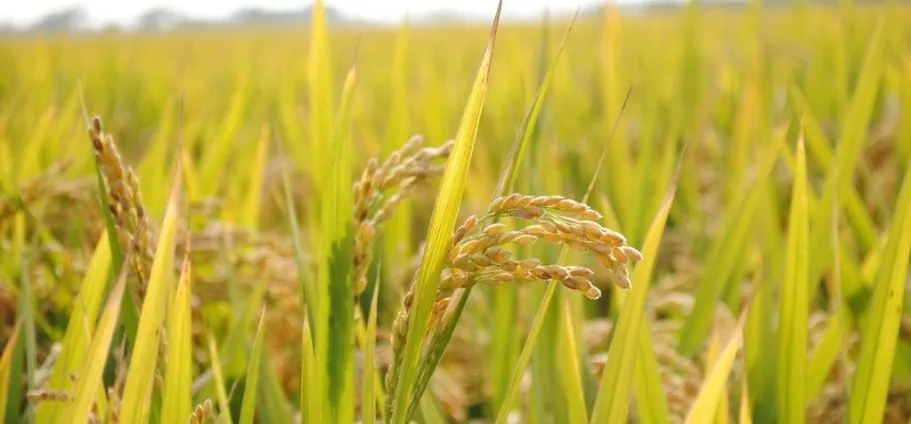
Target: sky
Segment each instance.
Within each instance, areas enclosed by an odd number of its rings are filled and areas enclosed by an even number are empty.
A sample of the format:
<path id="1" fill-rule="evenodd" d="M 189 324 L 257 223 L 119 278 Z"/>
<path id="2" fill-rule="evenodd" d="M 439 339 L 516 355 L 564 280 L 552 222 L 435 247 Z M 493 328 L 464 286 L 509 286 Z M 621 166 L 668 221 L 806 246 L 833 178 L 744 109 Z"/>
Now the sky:
<path id="1" fill-rule="evenodd" d="M 173 10 L 191 17 L 208 19 L 227 17 L 237 10 L 248 7 L 283 10 L 298 10 L 310 4 L 310 0 L 83 0 L 0 0 L 0 21 L 17 25 L 30 25 L 49 12 L 80 6 L 87 14 L 91 25 L 111 23 L 126 25 L 134 23 L 139 15 L 151 9 L 161 7 Z M 406 14 L 415 17 L 438 12 L 453 12 L 462 15 L 491 18 L 496 8 L 496 0 L 326 0 L 325 4 L 353 17 L 389 23 L 399 22 Z M 578 7 L 601 3 L 597 0 L 504 0 L 504 18 L 536 17 L 544 10 L 571 12 Z"/>

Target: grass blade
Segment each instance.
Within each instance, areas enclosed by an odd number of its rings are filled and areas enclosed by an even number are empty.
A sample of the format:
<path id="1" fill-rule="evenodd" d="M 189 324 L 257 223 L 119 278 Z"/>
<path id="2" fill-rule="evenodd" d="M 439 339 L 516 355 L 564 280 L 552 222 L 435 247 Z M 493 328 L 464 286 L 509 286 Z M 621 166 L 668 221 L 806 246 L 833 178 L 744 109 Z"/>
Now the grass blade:
<path id="1" fill-rule="evenodd" d="M 166 305 L 166 299 L 172 279 L 174 242 L 179 212 L 181 179 L 179 166 L 173 182 L 168 205 L 161 229 L 145 297 L 140 315 L 136 340 L 134 344 L 124 390 L 121 408 L 121 422 L 128 424 L 147 422 L 147 417 L 143 416 L 149 399 L 150 387 L 158 360 L 159 336 Z"/>
<path id="2" fill-rule="evenodd" d="M 911 171 L 906 170 L 892 225 L 876 279 L 875 289 L 861 337 L 862 342 L 850 399 L 848 423 L 878 422 L 882 420 L 890 381 L 890 376 L 896 349 L 898 331 L 902 312 L 905 287 L 907 280 L 909 257 L 911 253 Z"/>
<path id="3" fill-rule="evenodd" d="M 414 390 L 414 386 L 430 315 L 439 282 L 440 274 L 460 206 L 486 94 L 502 4 L 499 2 L 486 51 L 481 63 L 455 137 L 455 144 L 448 160 L 432 215 L 424 253 L 417 283 L 415 300 L 409 320 L 409 328 L 403 353 L 399 379 L 394 396 L 394 408 L 390 411 L 393 423 L 400 424 L 408 421 L 412 401 L 419 400 L 423 393 Z"/>
<path id="4" fill-rule="evenodd" d="M 257 144 L 255 156 L 250 173 L 251 177 L 249 182 L 245 200 L 242 209 L 239 224 L 244 227 L 254 229 L 259 228 L 260 212 L 262 209 L 262 188 L 265 169 L 268 157 L 271 128 L 268 124 L 263 124 Z"/>
<path id="5" fill-rule="evenodd" d="M 677 348 L 681 354 L 692 355 L 700 349 L 709 334 L 717 302 L 731 278 L 740 256 L 731 252 L 742 252 L 747 240 L 748 233 L 765 183 L 771 174 L 777 159 L 785 134 L 781 133 L 773 142 L 768 144 L 764 152 L 753 181 L 746 184 L 742 193 L 742 197 L 731 204 L 732 210 L 726 216 L 719 233 L 721 237 L 715 239 L 705 266 L 704 276 L 699 283 L 692 312 L 684 321 Z"/>
<path id="6" fill-rule="evenodd" d="M 192 285 L 191 278 L 191 264 L 189 258 L 190 251 L 187 249 L 176 294 L 173 303 L 173 309 L 168 313 L 167 324 L 167 335 L 168 339 L 162 405 L 162 422 L 180 422 L 190 415 L 192 408 L 191 385 L 193 380 L 192 376 L 191 325 L 192 327 L 191 302 Z"/>
<path id="7" fill-rule="evenodd" d="M 809 252 L 809 218 L 806 155 L 802 134 L 797 145 L 796 166 L 792 194 L 787 243 L 785 276 L 781 298 L 778 388 L 778 407 L 779 417 L 786 422 L 805 422 L 806 404 L 805 393 L 807 361 L 807 326 L 809 311 L 809 298 L 810 284 L 808 272 Z"/>
<path id="8" fill-rule="evenodd" d="M 651 327 L 644 321 L 637 335 L 638 350 L 636 364 L 635 386 L 637 401 L 637 408 L 640 422 L 644 424 L 670 424 L 669 408 L 658 368 L 658 362 L 653 349 L 653 341 Z"/>
<path id="9" fill-rule="evenodd" d="M 18 340 L 19 326 L 17 323 L 3 350 L 2 354 L 0 354 L 0 417 L 6 417 L 6 412 L 8 405 L 8 400 L 10 392 L 11 375 L 13 371 L 12 364 L 13 355 Z M 18 407 L 14 403 L 13 407 Z"/>
<path id="10" fill-rule="evenodd" d="M 308 56 L 308 71 L 307 75 L 310 117 L 310 131 L 311 163 L 300 164 L 301 169 L 312 169 L 311 176 L 314 182 L 313 187 L 318 197 L 322 194 L 325 175 L 324 168 L 330 153 L 327 149 L 328 141 L 332 138 L 333 107 L 331 57 L 326 26 L 326 12 L 323 0 L 318 0 L 313 3 L 310 36 L 310 44 Z"/>
<path id="11" fill-rule="evenodd" d="M 649 288 L 660 242 L 675 195 L 677 176 L 675 176 L 667 194 L 647 233 L 642 250 L 644 258 L 635 268 L 632 278 L 632 287 L 628 293 L 622 307 L 615 332 L 608 353 L 608 359 L 602 374 L 591 423 L 626 423 L 629 410 L 633 373 L 636 367 L 636 350 L 638 342 L 637 331 L 642 325 L 646 295 Z"/>
<path id="12" fill-rule="evenodd" d="M 717 414 L 719 402 L 720 402 L 737 353 L 743 344 L 742 320 L 735 332 L 714 364 L 686 418 L 686 423 L 704 423 L 713 422 Z"/>
<path id="13" fill-rule="evenodd" d="M 96 395 L 100 393 L 103 373 L 120 310 L 121 303 L 124 292 L 129 267 L 123 267 L 115 287 L 109 297 L 95 331 L 94 336 L 85 356 L 85 364 L 81 370 L 80 377 L 75 386 L 75 397 L 66 410 L 64 416 L 71 422 L 86 422 L 91 411 Z"/>
<path id="14" fill-rule="evenodd" d="M 230 404 L 225 387 L 225 383 L 222 368 L 214 338 L 209 332 L 208 339 L 208 349 L 210 357 L 210 361 L 213 372 L 213 380 L 215 387 L 219 410 L 220 411 L 219 418 L 216 420 L 217 424 L 231 424 L 232 422 L 230 411 Z"/>
<path id="15" fill-rule="evenodd" d="M 576 339 L 572 333 L 572 318 L 567 297 L 563 295 L 556 311 L 558 315 L 556 340 L 558 344 L 556 351 L 557 365 L 558 369 L 555 370 L 559 377 L 565 396 L 564 402 L 567 413 L 567 422 L 574 424 L 585 424 L 588 420 L 588 412 L 584 397 L 584 392 L 581 379 L 581 370 L 577 348 L 575 344 Z"/>
<path id="16" fill-rule="evenodd" d="M 317 303 L 319 324 L 316 334 L 316 358 L 319 369 L 325 369 L 327 373 L 325 381 L 327 417 L 328 422 L 352 422 L 354 409 L 354 364 L 353 360 L 354 342 L 354 290 L 352 278 L 353 248 L 354 244 L 351 187 L 351 160 L 350 105 L 355 77 L 355 69 L 353 65 L 347 75 L 332 142 L 332 149 L 326 178 L 327 190 L 323 192 L 321 211 L 322 215 L 320 245 L 320 266 L 318 270 L 318 294 L 329 302 Z"/>
<path id="17" fill-rule="evenodd" d="M 375 421 L 376 394 L 375 389 L 375 374 L 376 366 L 375 347 L 377 323 L 377 305 L 380 282 L 378 278 L 374 286 L 364 344 L 364 360 L 362 374 L 361 415 L 361 421 L 366 423 Z"/>
<path id="18" fill-rule="evenodd" d="M 77 372 L 82 365 L 91 341 L 91 336 L 94 332 L 95 323 L 101 308 L 105 289 L 107 285 L 109 269 L 111 265 L 111 254 L 109 241 L 106 233 L 102 233 L 85 274 L 66 328 L 60 354 L 54 368 L 53 373 L 47 383 L 47 387 L 56 390 L 69 391 L 73 381 L 69 378 L 70 372 Z M 63 409 L 62 404 L 55 402 L 43 402 L 36 408 L 36 423 L 47 423 L 56 422 Z"/>
<path id="19" fill-rule="evenodd" d="M 253 350 L 248 365 L 246 375 L 244 396 L 242 402 L 239 424 L 252 424 L 256 408 L 256 401 L 259 382 L 260 362 L 261 362 L 263 343 L 263 326 L 265 314 L 265 310 L 262 311 L 253 345 Z"/>
<path id="20" fill-rule="evenodd" d="M 302 383 L 301 394 L 302 422 L 310 424 L 317 424 L 322 423 L 322 405 L 320 402 L 322 392 L 320 391 L 319 370 L 316 366 L 316 362 L 309 321 L 304 320 L 302 332 L 302 372 L 301 379 Z"/>

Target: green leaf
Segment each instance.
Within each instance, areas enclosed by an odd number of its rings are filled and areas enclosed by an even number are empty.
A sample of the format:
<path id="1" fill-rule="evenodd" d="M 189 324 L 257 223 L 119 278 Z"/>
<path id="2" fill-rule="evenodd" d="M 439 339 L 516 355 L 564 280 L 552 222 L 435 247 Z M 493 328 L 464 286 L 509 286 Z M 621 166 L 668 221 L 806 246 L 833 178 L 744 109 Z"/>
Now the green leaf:
<path id="1" fill-rule="evenodd" d="M 880 422 L 883 418 L 896 346 L 904 299 L 904 293 L 907 280 L 909 257 L 911 253 L 911 172 L 907 166 L 905 174 L 887 242 L 877 274 L 874 293 L 861 334 L 861 348 L 849 403 L 849 423 Z"/>
<path id="2" fill-rule="evenodd" d="M 186 419 L 192 411 L 191 385 L 193 380 L 192 373 L 192 348 L 191 344 L 192 332 L 191 295 L 192 291 L 190 253 L 189 248 L 185 256 L 180 278 L 175 297 L 172 304 L 173 308 L 168 313 L 166 334 L 168 339 L 166 355 L 166 364 L 161 414 L 162 422 L 180 422 Z"/>
<path id="3" fill-rule="evenodd" d="M 725 393 L 726 385 L 729 376 L 737 353 L 743 344 L 743 332 L 741 323 L 711 368 L 711 370 L 702 386 L 696 399 L 690 410 L 686 419 L 686 423 L 706 423 L 713 422 L 717 414 L 719 403 Z"/>
<path id="4" fill-rule="evenodd" d="M 376 416 L 375 409 L 376 405 L 375 374 L 374 370 L 377 369 L 375 353 L 375 346 L 377 323 L 377 303 L 380 286 L 379 278 L 377 278 L 372 297 L 365 340 L 364 341 L 364 363 L 362 373 L 361 412 L 361 421 L 365 423 L 374 422 Z"/>
<path id="5" fill-rule="evenodd" d="M 302 337 L 302 353 L 301 396 L 302 422 L 309 424 L 319 424 L 323 422 L 322 419 L 323 414 L 321 401 L 322 397 L 320 375 L 320 371 L 316 366 L 316 362 L 309 321 L 305 320 L 303 324 Z"/>
<path id="6" fill-rule="evenodd" d="M 816 280 L 828 267 L 832 248 L 829 237 L 832 217 L 830 204 L 842 205 L 846 194 L 852 189 L 854 171 L 860 160 L 879 86 L 881 82 L 884 64 L 881 52 L 883 47 L 882 22 L 879 22 L 867 48 L 849 110 L 840 126 L 840 137 L 836 145 L 835 162 L 827 177 L 822 196 L 817 209 L 821 212 L 818 217 L 814 216 L 814 225 L 811 229 L 810 243 L 818 253 L 810 264 L 810 278 Z"/>
<path id="7" fill-rule="evenodd" d="M 585 402 L 581 376 L 582 370 L 578 360 L 579 356 L 575 343 L 575 337 L 572 332 L 572 321 L 567 296 L 561 296 L 562 303 L 555 304 L 559 307 L 554 311 L 557 315 L 556 358 L 557 373 L 560 379 L 565 398 L 565 408 L 567 412 L 567 423 L 585 424 L 588 420 L 587 406 Z"/>
<path id="8" fill-rule="evenodd" d="M 638 332 L 637 339 L 638 345 L 637 349 L 636 372 L 634 381 L 637 399 L 637 407 L 640 422 L 644 424 L 670 424 L 669 408 L 658 368 L 658 362 L 653 347 L 654 346 L 650 327 L 648 322 L 643 322 Z"/>
<path id="9" fill-rule="evenodd" d="M 136 340 L 134 344 L 126 379 L 120 413 L 121 422 L 127 424 L 147 422 L 144 410 L 148 411 L 149 394 L 159 356 L 160 332 L 166 305 L 166 297 L 173 279 L 172 271 L 173 267 L 174 241 L 179 213 L 181 175 L 179 166 L 172 185 L 164 221 L 162 225 L 139 321 Z"/>
<path id="10" fill-rule="evenodd" d="M 400 374 L 394 395 L 393 408 L 391 412 L 392 422 L 398 424 L 407 422 L 410 414 L 410 404 L 421 398 L 423 388 L 418 391 L 414 390 L 418 367 L 427 364 L 421 357 L 431 311 L 439 282 L 444 259 L 449 246 L 464 190 L 479 123 L 487 90 L 502 2 L 500 2 L 496 14 L 485 54 L 480 66 L 455 137 L 455 143 L 444 173 L 431 218 L 427 239 L 417 282 L 415 300 L 411 311 L 406 342 L 403 348 L 402 363 L 395 366 Z M 432 368 L 424 372 L 432 374 Z"/>
<path id="11" fill-rule="evenodd" d="M 61 347 L 61 352 L 56 362 L 51 376 L 47 383 L 47 388 L 69 392 L 73 383 L 69 376 L 74 372 L 78 372 L 86 357 L 86 352 L 91 342 L 91 336 L 95 330 L 95 323 L 102 305 L 105 289 L 107 285 L 109 269 L 111 265 L 111 253 L 106 232 L 104 232 L 96 245 L 94 252 L 82 281 L 79 292 L 74 302 Z M 64 406 L 57 402 L 41 402 L 36 409 L 36 423 L 51 423 L 56 422 Z"/>
<path id="12" fill-rule="evenodd" d="M 321 205 L 322 218 L 320 230 L 320 265 L 318 269 L 319 299 L 317 303 L 319 324 L 316 331 L 316 350 L 317 367 L 326 370 L 325 389 L 326 419 L 330 422 L 352 422 L 354 410 L 354 364 L 353 359 L 354 341 L 354 290 L 352 278 L 353 250 L 354 243 L 351 186 L 351 161 L 350 106 L 355 78 L 355 67 L 351 66 L 346 78 L 342 98 L 333 135 L 330 163 L 325 180 L 328 189 L 323 192 Z"/>
<path id="13" fill-rule="evenodd" d="M 636 368 L 636 352 L 639 342 L 637 332 L 644 323 L 644 311 L 646 296 L 649 288 L 660 243 L 674 198 L 677 177 L 675 176 L 666 196 L 651 225 L 645 239 L 642 252 L 644 258 L 635 268 L 632 278 L 632 287 L 628 293 L 622 307 L 615 332 L 608 353 L 608 359 L 602 374 L 591 423 L 621 423 L 627 421 L 630 403 L 633 373 Z"/>
<path id="14" fill-rule="evenodd" d="M 333 90 L 330 47 L 328 42 L 325 6 L 323 0 L 318 0 L 313 3 L 311 22 L 307 80 L 308 86 L 310 140 L 309 140 L 311 151 L 310 158 L 312 162 L 305 164 L 300 164 L 300 169 L 305 170 L 309 169 L 314 182 L 313 187 L 319 199 L 322 195 L 326 173 L 324 169 L 328 160 L 330 152 L 327 147 L 332 136 L 333 118 Z"/>
<path id="15" fill-rule="evenodd" d="M 250 178 L 247 185 L 246 196 L 243 205 L 239 222 L 240 225 L 246 228 L 255 229 L 259 228 L 260 212 L 262 209 L 262 189 L 265 169 L 268 157 L 269 149 L 269 142 L 271 134 L 271 128 L 268 124 L 263 124 L 258 141 L 254 158 L 250 172 Z"/>
<path id="16" fill-rule="evenodd" d="M 784 139 L 783 133 L 772 142 L 768 144 L 762 154 L 760 163 L 752 181 L 746 182 L 740 198 L 730 204 L 732 209 L 727 213 L 719 231 L 719 237 L 715 238 L 705 265 L 705 270 L 696 290 L 696 295 L 692 313 L 687 316 L 681 331 L 677 348 L 681 354 L 692 355 L 701 348 L 710 330 L 717 302 L 732 277 L 738 261 L 742 260 L 741 256 L 732 252 L 742 252 L 747 241 L 752 222 L 765 182 L 769 179 Z"/>
<path id="17" fill-rule="evenodd" d="M 210 362 L 213 373 L 213 382 L 215 385 L 217 400 L 220 413 L 215 423 L 222 424 L 232 424 L 230 405 L 225 386 L 224 376 L 215 341 L 210 332 L 207 337 L 208 341 L 208 349 L 210 357 Z"/>
<path id="18" fill-rule="evenodd" d="M 529 147 L 534 139 L 542 106 L 558 62 L 575 21 L 576 16 L 567 29 L 559 49 L 551 61 L 551 65 L 543 77 L 536 94 L 517 137 L 514 141 L 500 177 L 494 198 L 500 197 L 509 192 L 514 191 L 516 178 L 527 153 Z M 462 290 L 457 290 L 450 303 L 454 305 L 450 312 L 445 315 L 443 321 L 443 330 L 435 333 L 430 344 L 435 347 L 427 359 L 430 364 L 426 367 L 431 370 L 436 368 L 460 318 L 473 288 Z M 418 375 L 417 391 L 422 392 L 426 387 L 432 374 L 428 372 Z M 509 400 L 517 387 L 510 382 L 514 387 L 508 388 L 502 397 Z M 525 361 L 521 369 L 527 368 L 529 357 Z M 417 406 L 412 404 L 412 410 Z"/>
<path id="19" fill-rule="evenodd" d="M 122 270 L 116 284 L 109 297 L 96 328 L 93 338 L 84 358 L 85 362 L 79 374 L 79 379 L 75 386 L 73 402 L 69 403 L 63 416 L 70 422 L 86 422 L 88 418 L 97 395 L 102 392 L 102 378 L 111 343 L 121 307 L 129 267 L 121 266 Z"/>
<path id="20" fill-rule="evenodd" d="M 10 391 L 11 375 L 13 371 L 12 362 L 14 350 L 18 340 L 19 328 L 19 324 L 17 323 L 5 346 L 3 351 L 0 355 L 0 417 L 6 417 Z M 14 403 L 13 408 L 18 407 Z"/>
<path id="21" fill-rule="evenodd" d="M 778 408 L 779 418 L 785 422 L 801 423 L 805 421 L 807 364 L 807 332 L 809 309 L 809 293 L 811 286 L 808 273 L 809 251 L 809 217 L 806 156 L 803 138 L 801 136 L 797 149 L 796 166 L 792 194 L 787 243 L 785 277 L 783 284 L 781 297 L 778 387 Z"/>
<path id="22" fill-rule="evenodd" d="M 260 359 L 260 379 L 258 391 L 258 399 L 257 404 L 259 405 L 257 413 L 260 422 L 280 424 L 290 424 L 294 423 L 293 416 L 276 373 L 269 356 L 265 356 Z"/>
<path id="23" fill-rule="evenodd" d="M 253 350 L 248 365 L 246 375 L 244 396 L 242 400 L 239 424 L 252 424 L 256 408 L 256 402 L 259 383 L 260 361 L 261 361 L 263 345 L 263 328 L 265 313 L 265 308 L 261 314 L 256 334 L 253 345 Z"/>

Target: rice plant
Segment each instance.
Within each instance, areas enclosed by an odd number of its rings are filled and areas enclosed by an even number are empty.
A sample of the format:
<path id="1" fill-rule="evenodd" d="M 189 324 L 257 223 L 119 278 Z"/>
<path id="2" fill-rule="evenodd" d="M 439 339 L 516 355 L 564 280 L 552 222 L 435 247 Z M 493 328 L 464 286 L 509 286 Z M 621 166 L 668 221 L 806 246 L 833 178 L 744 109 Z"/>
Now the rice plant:
<path id="1" fill-rule="evenodd" d="M 911 8 L 900 3 L 688 5 L 637 11 L 611 4 L 537 22 L 500 21 L 509 10 L 491 2 L 491 25 L 403 23 L 399 27 L 336 26 L 319 0 L 308 22 L 296 27 L 0 37 L 0 164 L 0 417 L 4 423 L 373 423 L 872 422 L 907 423 L 911 418 L 911 167 Z"/>

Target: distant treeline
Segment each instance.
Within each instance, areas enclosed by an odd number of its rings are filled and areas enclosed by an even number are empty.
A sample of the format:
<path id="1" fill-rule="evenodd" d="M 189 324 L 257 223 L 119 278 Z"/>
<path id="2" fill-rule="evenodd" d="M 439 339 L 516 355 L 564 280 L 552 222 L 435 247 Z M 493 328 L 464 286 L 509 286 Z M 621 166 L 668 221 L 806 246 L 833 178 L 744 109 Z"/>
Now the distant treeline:
<path id="1" fill-rule="evenodd" d="M 49 13 L 30 25 L 18 26 L 0 21 L 0 34 L 21 33 L 68 33 L 92 31 L 165 31 L 178 29 L 246 27 L 251 26 L 305 26 L 311 21 L 311 7 L 295 10 L 273 10 L 257 8 L 247 8 L 239 10 L 227 18 L 215 19 L 200 19 L 187 16 L 175 11 L 163 8 L 152 9 L 140 15 L 133 24 L 122 24 L 111 23 L 100 26 L 92 26 L 85 11 L 77 6 Z M 620 5 L 624 8 L 636 13 L 654 11 L 670 11 L 680 9 L 686 5 L 687 1 L 658 0 L 641 3 Z M 371 21 L 354 19 L 331 7 L 326 7 L 327 19 L 330 25 L 359 26 L 372 25 Z M 473 18 L 442 12 L 417 18 L 417 23 L 434 23 L 468 21 Z M 737 8 L 746 6 L 749 2 L 734 0 L 703 0 L 702 4 L 711 7 Z M 792 0 L 764 0 L 763 5 L 775 7 L 793 5 L 799 2 Z M 602 5 L 583 11 L 587 14 L 597 14 L 604 10 Z M 810 1 L 815 4 L 839 4 L 838 0 Z M 887 0 L 852 0 L 859 3 L 876 3 Z"/>

